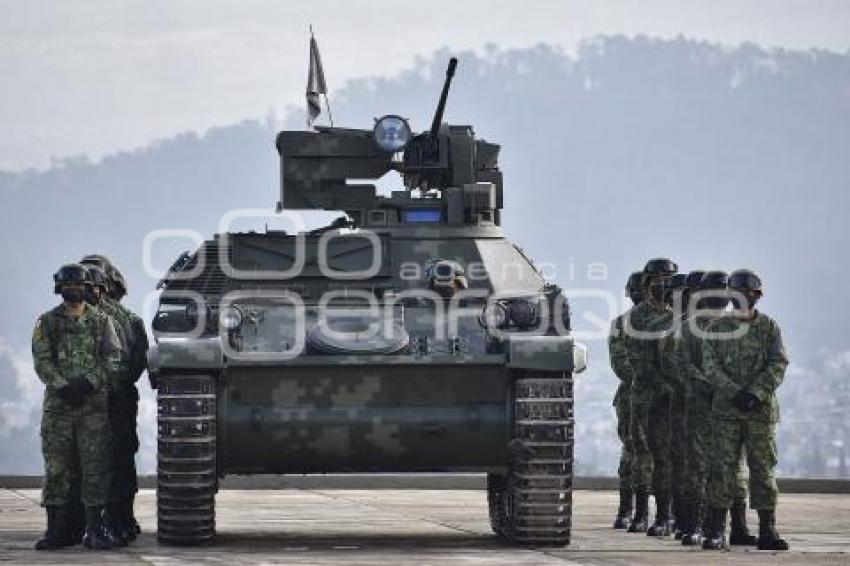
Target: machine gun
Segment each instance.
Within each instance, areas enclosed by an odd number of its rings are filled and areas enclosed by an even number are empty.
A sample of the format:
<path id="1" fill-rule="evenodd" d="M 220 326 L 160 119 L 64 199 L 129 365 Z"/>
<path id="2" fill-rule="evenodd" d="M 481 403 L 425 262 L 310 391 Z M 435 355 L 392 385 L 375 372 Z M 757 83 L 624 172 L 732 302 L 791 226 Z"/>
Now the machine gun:
<path id="1" fill-rule="evenodd" d="M 448 96 L 458 60 L 451 57 L 438 104 L 429 131 L 414 135 L 406 119 L 397 115 L 387 115 L 377 119 L 372 130 L 326 127 L 317 127 L 312 131 L 283 131 L 277 136 L 276 145 L 281 158 L 281 197 L 277 209 L 297 209 L 343 210 L 356 226 L 373 227 L 404 225 L 414 223 L 461 225 L 468 224 L 500 225 L 499 211 L 502 207 L 502 174 L 498 167 L 499 145 L 476 139 L 472 127 L 450 125 L 442 122 Z M 397 171 L 402 175 L 406 191 L 392 191 L 391 197 L 377 196 L 374 184 L 348 181 L 377 179 L 390 171 Z"/>

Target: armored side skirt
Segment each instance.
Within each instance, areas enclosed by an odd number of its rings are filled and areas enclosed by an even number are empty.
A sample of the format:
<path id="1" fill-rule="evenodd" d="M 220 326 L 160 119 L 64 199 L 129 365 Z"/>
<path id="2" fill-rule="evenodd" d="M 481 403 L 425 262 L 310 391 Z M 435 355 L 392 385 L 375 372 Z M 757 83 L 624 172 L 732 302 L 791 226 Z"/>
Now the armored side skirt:
<path id="1" fill-rule="evenodd" d="M 224 473 L 404 472 L 425 471 L 504 471 L 510 459 L 506 448 L 512 433 L 512 371 L 500 365 L 374 365 L 344 366 L 228 367 L 222 375 L 219 396 L 219 465 Z"/>

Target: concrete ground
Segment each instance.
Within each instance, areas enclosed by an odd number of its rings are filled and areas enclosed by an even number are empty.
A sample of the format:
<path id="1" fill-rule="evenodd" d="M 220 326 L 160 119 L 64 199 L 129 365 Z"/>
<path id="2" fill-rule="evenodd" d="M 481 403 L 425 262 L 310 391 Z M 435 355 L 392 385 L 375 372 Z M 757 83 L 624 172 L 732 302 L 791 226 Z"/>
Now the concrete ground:
<path id="1" fill-rule="evenodd" d="M 781 532 L 790 541 L 792 552 L 774 553 L 736 549 L 724 552 L 707 552 L 683 547 L 674 540 L 657 540 L 641 535 L 631 535 L 609 529 L 617 499 L 614 492 L 579 491 L 575 493 L 573 543 L 566 549 L 513 548 L 492 537 L 487 520 L 486 494 L 479 490 L 320 490 L 314 489 L 222 491 L 217 498 L 219 536 L 212 545 L 199 548 L 175 548 L 158 546 L 155 535 L 155 493 L 148 489 L 138 495 L 137 514 L 144 530 L 139 540 L 126 549 L 95 553 L 79 547 L 61 552 L 33 552 L 32 545 L 44 528 L 44 512 L 38 505 L 38 490 L 4 489 L 0 491 L 0 563 L 92 564 L 121 563 L 175 565 L 198 563 L 238 565 L 247 564 L 381 564 L 385 566 L 441 564 L 527 565 L 574 564 L 718 564 L 730 562 L 750 564 L 850 564 L 850 496 L 829 494 L 790 494 L 781 496 L 779 518 Z M 755 516 L 751 511 L 751 524 L 755 529 Z"/>

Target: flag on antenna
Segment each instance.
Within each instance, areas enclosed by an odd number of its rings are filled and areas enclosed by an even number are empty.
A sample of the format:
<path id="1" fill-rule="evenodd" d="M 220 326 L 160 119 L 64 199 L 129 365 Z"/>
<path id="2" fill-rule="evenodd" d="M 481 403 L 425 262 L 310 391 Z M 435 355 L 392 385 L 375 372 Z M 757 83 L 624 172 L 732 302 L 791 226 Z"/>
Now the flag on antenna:
<path id="1" fill-rule="evenodd" d="M 320 56 L 317 43 L 311 29 L 309 70 L 307 88 L 306 87 L 307 110 L 307 125 L 309 128 L 321 113 L 321 106 L 320 95 L 325 95 L 327 105 L 327 90 Z"/>

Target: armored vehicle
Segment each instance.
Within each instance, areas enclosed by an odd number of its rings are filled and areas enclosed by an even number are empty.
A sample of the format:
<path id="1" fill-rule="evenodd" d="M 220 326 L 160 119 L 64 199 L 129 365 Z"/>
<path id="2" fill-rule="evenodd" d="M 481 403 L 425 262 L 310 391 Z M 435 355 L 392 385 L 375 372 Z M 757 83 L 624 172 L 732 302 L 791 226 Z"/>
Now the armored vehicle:
<path id="1" fill-rule="evenodd" d="M 444 124 L 442 118 L 456 61 L 452 58 L 431 128 L 415 135 L 405 118 L 392 114 L 378 119 L 371 130 L 319 126 L 310 131 L 284 131 L 277 136 L 282 182 L 278 213 L 296 220 L 302 209 L 341 211 L 345 215 L 322 229 L 235 233 L 228 230 L 179 257 L 159 285 L 162 291 L 153 325 L 156 343 L 149 352 L 149 371 L 158 388 L 158 539 L 165 544 L 197 544 L 214 538 L 214 502 L 219 480 L 227 474 L 400 473 L 486 472 L 490 520 L 497 536 L 522 544 L 568 544 L 570 536 L 573 441 L 573 375 L 585 367 L 585 349 L 570 338 L 569 309 L 562 290 L 548 282 L 523 252 L 502 234 L 503 183 L 497 160 L 500 146 L 476 138 L 471 126 Z M 379 196 L 374 180 L 395 171 L 404 181 L 403 189 Z"/>

